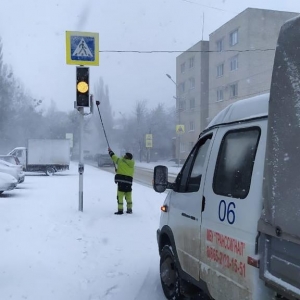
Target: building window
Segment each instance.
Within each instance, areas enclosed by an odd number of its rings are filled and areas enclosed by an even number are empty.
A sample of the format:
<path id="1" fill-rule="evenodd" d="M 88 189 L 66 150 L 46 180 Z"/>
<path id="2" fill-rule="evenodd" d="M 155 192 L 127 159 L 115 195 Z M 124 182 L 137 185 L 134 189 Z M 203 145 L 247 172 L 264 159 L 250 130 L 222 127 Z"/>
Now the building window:
<path id="1" fill-rule="evenodd" d="M 190 126 L 189 131 L 194 131 L 195 129 L 194 121 L 190 121 Z"/>
<path id="2" fill-rule="evenodd" d="M 217 66 L 217 77 L 220 77 L 224 75 L 224 63 L 223 63 Z"/>
<path id="3" fill-rule="evenodd" d="M 179 85 L 179 90 L 181 94 L 185 92 L 185 82 L 181 83 Z"/>
<path id="4" fill-rule="evenodd" d="M 192 58 L 189 58 L 189 68 L 193 68 L 194 66 L 194 57 L 190 57 Z"/>
<path id="5" fill-rule="evenodd" d="M 231 71 L 239 69 L 238 68 L 238 55 L 235 56 L 230 59 L 230 69 Z"/>
<path id="6" fill-rule="evenodd" d="M 224 100 L 224 96 L 223 89 L 218 89 L 217 92 L 217 101 L 223 101 Z"/>
<path id="7" fill-rule="evenodd" d="M 186 62 L 182 63 L 180 67 L 181 71 L 181 73 L 184 73 L 185 71 L 185 63 Z"/>
<path id="8" fill-rule="evenodd" d="M 185 110 L 186 108 L 186 104 L 185 100 L 180 100 L 179 103 L 179 109 L 181 110 Z"/>
<path id="9" fill-rule="evenodd" d="M 190 101 L 190 109 L 194 109 L 195 107 L 195 98 L 191 98 Z"/>
<path id="10" fill-rule="evenodd" d="M 232 84 L 229 86 L 230 90 L 230 98 L 237 97 L 238 95 L 238 85 L 239 84 L 235 83 L 233 84 Z"/>
<path id="11" fill-rule="evenodd" d="M 189 81 L 190 89 L 194 89 L 195 87 L 195 78 L 191 77 L 190 79 L 189 77 Z"/>
<path id="12" fill-rule="evenodd" d="M 221 39 L 216 42 L 217 50 L 218 52 L 222 52 L 224 49 L 224 39 L 223 38 Z"/>
<path id="13" fill-rule="evenodd" d="M 230 46 L 233 46 L 237 44 L 238 42 L 238 31 L 237 29 L 235 30 L 234 31 L 230 33 Z"/>

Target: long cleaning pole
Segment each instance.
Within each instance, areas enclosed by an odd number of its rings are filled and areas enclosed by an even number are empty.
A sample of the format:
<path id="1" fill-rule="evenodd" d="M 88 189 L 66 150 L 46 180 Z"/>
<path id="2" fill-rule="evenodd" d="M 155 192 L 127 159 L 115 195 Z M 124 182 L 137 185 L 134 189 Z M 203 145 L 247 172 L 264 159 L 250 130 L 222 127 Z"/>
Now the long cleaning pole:
<path id="1" fill-rule="evenodd" d="M 110 147 L 106 133 L 102 119 L 99 107 L 100 103 L 100 101 L 96 101 L 96 103 L 99 115 L 103 130 L 105 137 L 108 147 L 109 149 Z M 115 169 L 116 171 L 116 166 L 114 162 L 113 161 Z"/>

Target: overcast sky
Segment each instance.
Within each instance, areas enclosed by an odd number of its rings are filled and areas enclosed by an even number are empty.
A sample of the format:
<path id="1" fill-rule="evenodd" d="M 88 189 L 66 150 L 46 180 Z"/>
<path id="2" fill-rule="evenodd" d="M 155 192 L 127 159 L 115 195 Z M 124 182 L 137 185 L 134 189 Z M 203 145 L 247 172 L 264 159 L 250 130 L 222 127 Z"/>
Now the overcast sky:
<path id="1" fill-rule="evenodd" d="M 59 110 L 72 111 L 75 98 L 75 74 L 76 66 L 66 64 L 66 52 L 65 31 L 99 32 L 100 51 L 145 51 L 158 50 L 184 51 L 202 39 L 203 19 L 204 13 L 204 24 L 203 37 L 206 41 L 212 32 L 229 20 L 248 7 L 287 11 L 300 12 L 300 0 L 158 0 L 91 0 L 87 1 L 71 0 L 50 0 L 46 1 L 34 0 L 14 0 L 6 1 L 2 0 L 0 14 L 0 34 L 3 44 L 4 59 L 6 63 L 12 66 L 15 76 L 20 79 L 34 98 L 43 99 L 48 106 L 52 98 Z M 127 115 L 132 112 L 137 101 L 146 100 L 150 109 L 160 103 L 165 103 L 167 108 L 174 104 L 175 86 L 164 74 L 169 73 L 175 80 L 176 58 L 180 53 L 157 53 L 147 54 L 102 52 L 100 56 L 100 67 L 90 67 L 91 93 L 95 82 L 101 77 L 110 89 L 110 101 L 114 112 L 118 117 L 120 112 Z"/>

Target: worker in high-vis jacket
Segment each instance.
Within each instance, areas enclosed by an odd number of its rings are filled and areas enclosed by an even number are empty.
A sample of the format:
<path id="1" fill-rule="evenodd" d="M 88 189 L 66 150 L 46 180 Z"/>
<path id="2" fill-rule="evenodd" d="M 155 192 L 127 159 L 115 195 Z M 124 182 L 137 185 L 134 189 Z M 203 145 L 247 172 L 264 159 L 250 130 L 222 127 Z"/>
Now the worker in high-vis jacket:
<path id="1" fill-rule="evenodd" d="M 123 157 L 119 157 L 115 155 L 113 151 L 108 147 L 108 151 L 111 158 L 116 165 L 116 169 L 115 182 L 118 185 L 117 194 L 118 211 L 114 213 L 118 215 L 123 215 L 123 198 L 125 197 L 127 208 L 126 213 L 132 214 L 132 184 L 134 172 L 134 167 L 135 163 L 133 159 L 133 155 L 127 151 Z"/>

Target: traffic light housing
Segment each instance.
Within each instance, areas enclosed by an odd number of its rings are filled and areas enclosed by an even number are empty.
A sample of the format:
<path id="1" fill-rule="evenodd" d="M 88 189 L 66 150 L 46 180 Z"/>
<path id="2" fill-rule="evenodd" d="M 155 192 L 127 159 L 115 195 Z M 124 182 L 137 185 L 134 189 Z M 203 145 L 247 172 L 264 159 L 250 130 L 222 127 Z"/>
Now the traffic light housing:
<path id="1" fill-rule="evenodd" d="M 77 107 L 89 107 L 90 100 L 89 93 L 89 68 L 87 67 L 77 67 L 76 70 L 76 103 Z"/>

